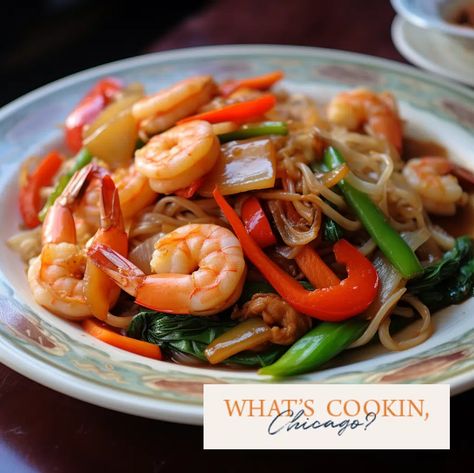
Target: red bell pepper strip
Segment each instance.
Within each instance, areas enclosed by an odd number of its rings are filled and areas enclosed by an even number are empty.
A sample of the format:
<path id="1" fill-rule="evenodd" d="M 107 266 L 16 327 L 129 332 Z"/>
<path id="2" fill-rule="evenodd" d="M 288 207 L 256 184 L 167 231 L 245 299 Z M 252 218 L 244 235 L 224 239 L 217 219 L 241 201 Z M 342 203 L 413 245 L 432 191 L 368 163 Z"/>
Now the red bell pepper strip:
<path id="1" fill-rule="evenodd" d="M 30 228 L 34 228 L 40 224 L 38 217 L 38 213 L 41 207 L 40 189 L 51 184 L 52 180 L 62 165 L 63 159 L 57 151 L 50 151 L 42 160 L 33 172 L 27 178 L 25 185 L 20 189 L 19 200 L 19 205 L 21 214 L 26 227 Z"/>
<path id="2" fill-rule="evenodd" d="M 295 258 L 296 262 L 303 273 L 312 285 L 317 288 L 322 288 L 340 284 L 340 280 L 321 258 L 317 252 L 309 245 L 305 245 Z"/>
<path id="3" fill-rule="evenodd" d="M 213 193 L 214 198 L 228 220 L 240 242 L 245 255 L 260 271 L 279 294 L 284 299 L 298 311 L 323 321 L 335 322 L 345 320 L 362 312 L 371 304 L 377 294 L 379 282 L 377 272 L 369 260 L 346 240 L 339 240 L 334 246 L 336 261 L 346 264 L 348 276 L 337 285 L 311 291 L 307 291 L 294 279 L 268 257 L 248 233 L 234 210 L 216 188 Z"/>
<path id="4" fill-rule="evenodd" d="M 245 200 L 242 206 L 241 214 L 246 230 L 259 246 L 263 248 L 276 244 L 277 241 L 274 235 L 267 217 L 257 198 L 252 196 Z"/>
<path id="5" fill-rule="evenodd" d="M 270 94 L 266 94 L 256 99 L 228 105 L 219 109 L 213 110 L 190 116 L 178 121 L 177 124 L 181 124 L 193 120 L 202 120 L 207 121 L 210 123 L 217 123 L 229 121 L 241 124 L 261 116 L 275 106 L 276 102 L 276 98 Z"/>
<path id="6" fill-rule="evenodd" d="M 195 181 L 187 187 L 177 190 L 174 193 L 175 195 L 188 199 L 192 198 L 196 192 L 197 192 L 204 182 L 205 180 L 204 176 L 202 176 Z"/>
<path id="7" fill-rule="evenodd" d="M 246 88 L 262 90 L 266 90 L 272 86 L 276 82 L 283 78 L 284 75 L 282 71 L 275 71 L 269 73 L 257 76 L 246 78 L 234 80 L 229 80 L 222 83 L 219 87 L 220 94 L 224 96 L 228 96 L 240 88 Z"/>
<path id="8" fill-rule="evenodd" d="M 122 82 L 114 78 L 105 78 L 98 82 L 85 96 L 68 116 L 65 121 L 65 137 L 66 143 L 72 152 L 77 153 L 82 146 L 82 135 L 84 126 L 91 123 L 108 104 L 110 103 L 114 96 L 123 86 Z"/>

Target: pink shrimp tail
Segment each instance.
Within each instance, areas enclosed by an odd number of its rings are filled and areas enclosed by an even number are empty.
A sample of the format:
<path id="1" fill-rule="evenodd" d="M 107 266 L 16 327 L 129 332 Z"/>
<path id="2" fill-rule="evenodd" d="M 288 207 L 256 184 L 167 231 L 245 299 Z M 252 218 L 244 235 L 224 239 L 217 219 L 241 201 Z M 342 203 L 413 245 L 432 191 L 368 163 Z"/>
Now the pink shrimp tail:
<path id="1" fill-rule="evenodd" d="M 76 244 L 76 232 L 73 214 L 71 209 L 72 205 L 79 195 L 91 177 L 94 176 L 104 179 L 108 177 L 106 193 L 114 192 L 115 187 L 113 182 L 104 169 L 94 164 L 89 164 L 74 174 L 66 186 L 61 194 L 56 200 L 47 213 L 43 227 L 42 234 L 42 238 L 43 244 L 64 242 Z M 120 206 L 118 202 L 118 211 L 115 207 L 114 199 L 112 199 L 112 208 L 116 209 L 111 212 L 112 217 L 116 217 L 117 213 L 120 215 Z M 117 220 L 121 223 L 121 215 Z M 118 194 L 116 200 L 118 201 Z"/>
<path id="2" fill-rule="evenodd" d="M 62 242 L 76 244 L 76 232 L 74 220 L 71 210 L 67 207 L 60 205 L 53 205 L 48 212 L 45 219 L 42 230 L 42 245 L 50 243 L 60 243 Z"/>
<path id="3" fill-rule="evenodd" d="M 122 257 L 126 257 L 128 253 L 128 238 L 123 225 L 118 192 L 111 177 L 100 170 L 93 172 L 94 179 L 100 180 L 100 227 L 94 237 L 94 245 L 101 245 L 111 251 L 117 252 Z M 106 320 L 109 316 L 109 310 L 115 303 L 120 294 L 120 290 L 114 278 L 104 271 L 88 257 L 85 275 L 86 282 L 84 291 L 92 314 L 102 320 Z M 128 287 L 126 279 L 122 277 L 122 283 Z"/>
<path id="4" fill-rule="evenodd" d="M 136 296 L 139 288 L 143 282 L 145 275 L 141 270 L 115 250 L 103 244 L 95 243 L 88 249 L 88 256 L 94 264 L 112 279 L 115 283 L 132 296 Z"/>
<path id="5" fill-rule="evenodd" d="M 101 194 L 102 192 L 100 203 L 101 207 L 100 220 L 102 229 L 107 230 L 113 227 L 122 229 L 124 228 L 119 196 L 117 189 L 112 179 L 109 175 L 102 176 L 101 189 Z"/>

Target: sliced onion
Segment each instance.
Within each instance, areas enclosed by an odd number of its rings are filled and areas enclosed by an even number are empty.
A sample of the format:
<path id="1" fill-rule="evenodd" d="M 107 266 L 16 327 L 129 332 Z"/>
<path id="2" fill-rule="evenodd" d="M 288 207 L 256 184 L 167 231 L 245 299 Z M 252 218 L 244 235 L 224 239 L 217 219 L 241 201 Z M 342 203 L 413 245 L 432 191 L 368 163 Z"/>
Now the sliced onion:
<path id="1" fill-rule="evenodd" d="M 437 225 L 432 225 L 430 228 L 433 238 L 440 247 L 445 251 L 451 250 L 454 246 L 455 242 L 455 239 L 447 233 L 444 229 Z"/>
<path id="2" fill-rule="evenodd" d="M 148 238 L 134 248 L 129 254 L 129 260 L 139 268 L 146 274 L 150 274 L 151 272 L 150 263 L 154 249 L 154 245 L 163 235 L 163 233 L 158 233 Z"/>
<path id="3" fill-rule="evenodd" d="M 273 217 L 274 222 L 285 244 L 292 247 L 297 246 L 301 246 L 310 242 L 317 238 L 321 224 L 321 212 L 319 208 L 315 207 L 314 209 L 315 213 L 312 225 L 309 229 L 301 231 L 294 226 L 288 219 L 283 209 L 282 202 L 280 201 L 269 201 L 268 206 Z"/>
<path id="4" fill-rule="evenodd" d="M 414 252 L 416 250 L 430 238 L 430 232 L 426 226 L 415 231 L 401 233 L 402 237 Z"/>
<path id="5" fill-rule="evenodd" d="M 372 319 L 385 302 L 398 290 L 405 286 L 406 282 L 395 268 L 379 253 L 372 262 L 377 271 L 380 281 L 380 288 L 377 297 L 365 314 L 366 318 Z M 419 248 L 430 236 L 430 231 L 425 227 L 412 232 L 405 232 L 400 234 L 413 251 Z"/>
<path id="6" fill-rule="evenodd" d="M 364 318 L 372 320 L 384 304 L 395 292 L 405 286 L 406 282 L 398 271 L 379 253 L 372 262 L 376 270 L 380 280 L 379 291 L 377 297 L 364 314 Z"/>
<path id="7" fill-rule="evenodd" d="M 280 245 L 278 245 L 274 247 L 275 251 L 275 252 L 286 259 L 293 260 L 303 248 L 303 246 L 298 246 L 292 247 Z"/>

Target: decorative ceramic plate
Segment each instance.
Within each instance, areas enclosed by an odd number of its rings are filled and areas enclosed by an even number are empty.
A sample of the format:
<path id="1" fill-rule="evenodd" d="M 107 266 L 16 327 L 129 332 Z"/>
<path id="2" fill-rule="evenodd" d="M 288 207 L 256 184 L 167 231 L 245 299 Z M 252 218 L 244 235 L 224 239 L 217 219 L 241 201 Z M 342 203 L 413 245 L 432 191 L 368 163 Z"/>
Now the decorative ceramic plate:
<path id="1" fill-rule="evenodd" d="M 411 23 L 397 15 L 392 24 L 392 39 L 399 52 L 408 60 L 417 66 L 448 78 L 456 80 L 470 86 L 474 86 L 474 39 L 470 48 L 458 40 L 436 30 L 428 30 Z"/>
<path id="2" fill-rule="evenodd" d="M 474 92 L 437 79 L 406 66 L 362 55 L 300 47 L 262 46 L 225 46 L 174 51 L 130 59 L 92 69 L 58 81 L 20 98 L 0 111 L 0 223 L 0 241 L 4 241 L 17 231 L 20 218 L 17 208 L 17 179 L 20 163 L 31 154 L 42 153 L 62 140 L 60 125 L 69 111 L 96 80 L 105 75 L 116 75 L 127 81 L 141 81 L 150 92 L 191 74 L 213 74 L 218 79 L 262 73 L 277 68 L 286 70 L 286 79 L 281 86 L 311 94 L 324 101 L 341 89 L 364 85 L 377 90 L 392 90 L 398 99 L 408 135 L 435 140 L 449 149 L 451 157 L 464 166 L 473 168 L 474 130 Z M 176 422 L 198 424 L 202 422 L 202 385 L 208 383 L 247 383 L 270 382 L 253 371 L 233 371 L 228 369 L 192 367 L 152 360 L 117 349 L 90 337 L 80 327 L 54 316 L 35 303 L 28 287 L 23 266 L 16 255 L 5 246 L 0 253 L 0 360 L 18 372 L 53 389 L 92 403 L 128 413 Z M 432 337 L 420 346 L 401 352 L 388 352 L 377 346 L 348 351 L 324 370 L 286 380 L 291 383 L 450 383 L 453 394 L 474 386 L 474 298 L 462 304 L 443 310 L 434 316 L 435 331 Z"/>
<path id="3" fill-rule="evenodd" d="M 427 30 L 436 30 L 455 37 L 466 39 L 474 40 L 474 30 L 457 24 L 451 21 L 459 11 L 463 7 L 468 3 L 466 0 L 391 0 L 391 4 L 398 14 L 411 23 Z"/>

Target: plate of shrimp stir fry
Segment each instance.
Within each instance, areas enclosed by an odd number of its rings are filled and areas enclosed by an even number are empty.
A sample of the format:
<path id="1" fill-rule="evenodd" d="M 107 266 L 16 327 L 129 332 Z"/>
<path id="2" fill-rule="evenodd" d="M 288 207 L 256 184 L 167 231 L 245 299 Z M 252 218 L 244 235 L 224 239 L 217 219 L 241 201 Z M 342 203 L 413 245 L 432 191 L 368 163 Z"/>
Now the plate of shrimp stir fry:
<path id="1" fill-rule="evenodd" d="M 19 179 L 19 208 L 23 228 L 7 242 L 24 260 L 27 282 L 36 303 L 56 316 L 80 324 L 87 333 L 101 341 L 140 356 L 196 366 L 256 369 L 260 376 L 285 377 L 316 371 L 343 352 L 365 345 L 377 345 L 387 351 L 403 351 L 425 343 L 435 333 L 434 312 L 472 297 L 474 284 L 472 234 L 449 233 L 455 223 L 472 212 L 474 175 L 442 154 L 415 153 L 406 146 L 405 122 L 394 93 L 361 88 L 346 89 L 318 101 L 306 94 L 287 91 L 283 70 L 268 71 L 263 74 L 221 81 L 209 75 L 194 75 L 147 94 L 140 83 L 126 83 L 115 77 L 101 78 L 64 118 L 64 145 L 22 164 Z"/>

